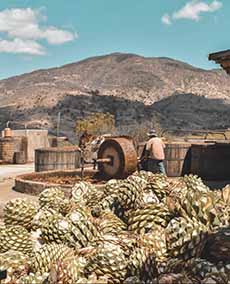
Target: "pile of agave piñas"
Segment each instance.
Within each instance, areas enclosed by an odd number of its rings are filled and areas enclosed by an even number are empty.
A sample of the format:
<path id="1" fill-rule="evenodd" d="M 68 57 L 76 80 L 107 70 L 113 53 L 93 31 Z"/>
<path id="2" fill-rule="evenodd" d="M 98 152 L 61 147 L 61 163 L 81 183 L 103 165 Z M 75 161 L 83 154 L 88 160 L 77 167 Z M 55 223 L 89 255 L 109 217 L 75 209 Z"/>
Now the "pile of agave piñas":
<path id="1" fill-rule="evenodd" d="M 10 201 L 5 205 L 3 222 L 0 226 L 0 270 L 7 269 L 8 277 L 1 283 L 22 284 L 37 284 L 48 283 L 53 284 L 102 283 L 172 283 L 197 283 L 206 284 L 217 283 L 230 284 L 230 185 L 220 190 L 210 190 L 197 176 L 186 176 L 176 181 L 172 181 L 163 175 L 157 175 L 147 172 L 139 172 L 132 175 L 125 180 L 109 180 L 102 189 L 97 189 L 91 184 L 82 181 L 73 187 L 71 198 L 66 198 L 61 190 L 57 188 L 46 189 L 40 194 L 38 204 L 34 204 L 25 199 L 18 199 Z"/>

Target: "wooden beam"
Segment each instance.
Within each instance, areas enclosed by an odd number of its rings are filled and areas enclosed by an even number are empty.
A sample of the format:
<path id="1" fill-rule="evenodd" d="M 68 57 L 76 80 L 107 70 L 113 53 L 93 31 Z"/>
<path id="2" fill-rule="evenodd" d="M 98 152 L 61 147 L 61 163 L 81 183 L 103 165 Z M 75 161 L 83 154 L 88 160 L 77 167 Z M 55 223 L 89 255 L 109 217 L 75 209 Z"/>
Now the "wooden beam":
<path id="1" fill-rule="evenodd" d="M 211 60 L 215 61 L 218 60 L 223 60 L 230 59 L 230 50 L 226 50 L 224 51 L 218 52 L 210 54 L 209 55 L 208 59 Z"/>

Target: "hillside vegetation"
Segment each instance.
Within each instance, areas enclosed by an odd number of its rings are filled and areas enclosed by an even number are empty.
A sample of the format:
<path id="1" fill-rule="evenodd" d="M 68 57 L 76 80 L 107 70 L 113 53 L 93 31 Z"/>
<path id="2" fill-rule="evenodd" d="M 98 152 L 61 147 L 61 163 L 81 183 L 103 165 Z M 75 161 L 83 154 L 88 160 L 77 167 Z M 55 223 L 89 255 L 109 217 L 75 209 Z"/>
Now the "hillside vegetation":
<path id="1" fill-rule="evenodd" d="M 130 134 L 138 129 L 143 129 L 157 125 L 161 128 L 211 128 L 223 128 L 230 127 L 230 78 L 223 71 L 217 70 L 208 71 L 196 68 L 188 64 L 167 58 L 145 58 L 137 55 L 116 53 L 109 55 L 91 58 L 75 63 L 56 68 L 45 70 L 40 70 L 0 81 L 0 127 L 3 128 L 8 120 L 13 121 L 12 126 L 17 127 L 41 127 L 49 129 L 52 133 L 56 129 L 57 113 L 61 111 L 61 132 L 70 137 L 74 137 L 75 126 L 77 121 L 88 117 L 96 112 L 108 113 L 114 116 L 117 132 Z"/>

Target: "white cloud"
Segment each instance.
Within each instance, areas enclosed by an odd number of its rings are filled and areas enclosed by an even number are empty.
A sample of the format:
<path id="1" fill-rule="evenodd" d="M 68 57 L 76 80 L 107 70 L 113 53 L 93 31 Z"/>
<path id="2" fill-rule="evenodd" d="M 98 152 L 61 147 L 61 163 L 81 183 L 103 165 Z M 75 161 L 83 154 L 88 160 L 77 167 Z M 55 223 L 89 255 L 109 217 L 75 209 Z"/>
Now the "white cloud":
<path id="1" fill-rule="evenodd" d="M 44 31 L 43 32 L 42 34 L 44 38 L 46 38 L 49 43 L 52 44 L 61 44 L 70 41 L 75 40 L 73 39 L 77 38 L 77 34 L 76 33 L 74 34 L 70 32 L 62 30 L 60 30 L 54 27 L 50 27 Z"/>
<path id="2" fill-rule="evenodd" d="M 43 55 L 45 54 L 45 50 L 44 49 L 40 44 L 35 41 L 31 40 L 25 40 L 17 38 L 13 39 L 15 40 L 0 40 L 0 52 L 11 53 L 16 53 L 14 54 L 21 53 L 33 55 Z"/>
<path id="3" fill-rule="evenodd" d="M 214 12 L 218 10 L 223 6 L 222 2 L 215 0 L 210 3 L 209 4 L 203 1 L 199 0 L 194 0 L 189 2 L 183 7 L 180 10 L 173 13 L 172 16 L 166 14 L 162 17 L 162 21 L 166 24 L 171 24 L 172 20 L 187 19 L 195 21 L 199 21 L 202 13 L 210 13 Z"/>
<path id="4" fill-rule="evenodd" d="M 166 14 L 162 16 L 162 22 L 167 25 L 171 25 L 171 17 L 167 14 Z"/>
<path id="5" fill-rule="evenodd" d="M 218 1 L 214 1 L 210 4 L 208 4 L 204 2 L 197 1 L 194 1 L 187 3 L 182 9 L 177 12 L 174 13 L 173 16 L 174 19 L 189 19 L 197 21 L 199 21 L 201 12 L 202 13 L 209 12 L 214 12 L 218 10 L 222 7 L 222 3 Z"/>
<path id="6" fill-rule="evenodd" d="M 4 33 L 6 35 L 6 39 L 1 44 L 12 46 L 20 43 L 20 46 L 28 44 L 28 54 L 44 54 L 44 48 L 36 41 L 42 40 L 46 40 L 50 44 L 62 44 L 73 40 L 77 38 L 77 34 L 69 31 L 52 26 L 45 25 L 46 20 L 47 21 L 46 17 L 42 14 L 41 10 L 34 10 L 30 8 L 24 9 L 7 9 L 0 12 L 0 33 Z M 26 50 L 26 47 L 21 49 Z M 19 50 L 22 48 L 17 48 Z M 25 51 L 21 53 L 26 53 Z"/>

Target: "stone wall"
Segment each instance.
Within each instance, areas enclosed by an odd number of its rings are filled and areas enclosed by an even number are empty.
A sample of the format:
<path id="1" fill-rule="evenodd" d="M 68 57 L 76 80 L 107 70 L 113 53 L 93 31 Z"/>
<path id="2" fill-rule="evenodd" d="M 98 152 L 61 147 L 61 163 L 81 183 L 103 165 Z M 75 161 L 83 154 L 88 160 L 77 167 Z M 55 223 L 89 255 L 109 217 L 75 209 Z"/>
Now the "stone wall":
<path id="1" fill-rule="evenodd" d="M 35 149 L 49 147 L 48 135 L 48 131 L 46 130 L 40 130 L 27 129 L 23 130 L 13 130 L 13 137 L 17 138 L 18 137 L 26 137 L 27 143 L 27 150 L 26 152 L 27 162 L 33 162 L 35 158 Z"/>

